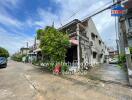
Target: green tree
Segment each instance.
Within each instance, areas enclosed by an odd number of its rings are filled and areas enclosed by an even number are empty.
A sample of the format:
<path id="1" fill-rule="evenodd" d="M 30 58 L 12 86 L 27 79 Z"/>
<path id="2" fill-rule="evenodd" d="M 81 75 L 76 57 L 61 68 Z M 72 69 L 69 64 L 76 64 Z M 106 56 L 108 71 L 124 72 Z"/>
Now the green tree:
<path id="1" fill-rule="evenodd" d="M 119 62 L 119 63 L 123 63 L 122 64 L 126 62 L 126 58 L 125 54 L 121 54 L 118 56 Z"/>
<path id="2" fill-rule="evenodd" d="M 0 57 L 4 57 L 8 58 L 9 56 L 9 55 L 8 51 L 4 48 L 0 47 Z"/>
<path id="3" fill-rule="evenodd" d="M 59 62 L 61 62 L 65 60 L 66 53 L 67 51 L 67 47 L 68 47 L 70 46 L 69 37 L 66 33 L 59 32 L 58 30 L 52 27 L 49 27 L 49 26 L 45 28 L 42 33 L 43 33 L 45 34 L 41 34 L 40 43 L 40 47 L 42 50 L 42 52 L 45 56 L 45 54 L 49 56 L 50 57 L 50 61 Z"/>
<path id="4" fill-rule="evenodd" d="M 38 31 L 37 29 L 37 38 L 39 41 L 42 35 L 43 35 L 44 31 L 43 29 L 39 29 Z"/>

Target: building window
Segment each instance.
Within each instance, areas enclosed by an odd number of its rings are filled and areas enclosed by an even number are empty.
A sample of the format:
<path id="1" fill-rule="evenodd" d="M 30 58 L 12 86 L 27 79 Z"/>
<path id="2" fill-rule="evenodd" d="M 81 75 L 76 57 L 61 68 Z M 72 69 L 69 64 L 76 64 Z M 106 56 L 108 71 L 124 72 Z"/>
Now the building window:
<path id="1" fill-rule="evenodd" d="M 99 45 L 101 45 L 101 41 L 99 39 Z"/>
<path id="2" fill-rule="evenodd" d="M 93 33 L 91 33 L 91 36 L 92 40 L 95 40 L 96 35 Z"/>
<path id="3" fill-rule="evenodd" d="M 100 58 L 104 57 L 103 56 L 103 54 L 100 54 Z"/>
<path id="4" fill-rule="evenodd" d="M 132 17 L 128 19 L 129 26 L 132 27 Z"/>
<path id="5" fill-rule="evenodd" d="M 86 36 L 86 31 L 83 31 L 82 34 L 84 36 Z"/>
<path id="6" fill-rule="evenodd" d="M 107 49 L 106 45 L 105 48 L 106 49 Z"/>
<path id="7" fill-rule="evenodd" d="M 93 52 L 93 58 L 95 59 L 97 55 L 97 53 L 95 52 Z"/>

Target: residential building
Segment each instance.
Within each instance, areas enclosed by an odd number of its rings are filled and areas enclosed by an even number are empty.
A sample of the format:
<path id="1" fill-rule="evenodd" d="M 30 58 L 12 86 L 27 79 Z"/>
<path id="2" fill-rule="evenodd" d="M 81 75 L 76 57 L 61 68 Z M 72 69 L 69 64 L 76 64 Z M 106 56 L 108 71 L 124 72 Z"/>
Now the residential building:
<path id="1" fill-rule="evenodd" d="M 80 21 L 77 19 L 74 20 L 60 28 L 59 30 L 65 32 L 69 34 L 71 41 L 72 46 L 68 50 L 66 57 L 66 62 L 74 63 L 78 63 L 77 66 L 80 67 L 80 64 L 83 63 L 87 63 L 93 66 L 97 64 L 104 63 L 106 61 L 108 54 L 107 48 L 103 41 L 102 40 L 91 18 L 89 19 L 85 19 L 81 21 Z"/>
<path id="2" fill-rule="evenodd" d="M 28 54 L 28 58 L 29 62 L 31 62 L 32 64 L 33 61 L 42 60 L 42 58 L 41 49 L 39 48 L 40 44 L 40 40 L 36 40 L 36 39 L 35 37 L 34 44 L 31 48 L 30 46 L 30 50 Z"/>
<path id="3" fill-rule="evenodd" d="M 81 21 L 80 21 L 77 19 L 74 20 L 65 25 L 58 29 L 60 31 L 67 32 L 65 33 L 69 34 L 71 45 L 70 49 L 69 47 L 66 54 L 65 62 L 73 64 L 72 65 L 72 67 L 80 68 L 82 63 L 85 64 L 89 64 L 93 66 L 99 64 L 106 62 L 107 62 L 108 56 L 109 55 L 108 50 L 105 44 L 102 40 L 96 28 L 94 23 L 91 18 L 89 19 L 85 19 Z M 40 57 L 43 58 L 41 54 L 41 49 L 39 48 L 40 42 L 38 39 L 35 43 L 35 48 L 32 53 L 37 55 L 40 54 Z"/>
<path id="4" fill-rule="evenodd" d="M 27 55 L 29 52 L 29 48 L 25 47 L 22 47 L 20 50 L 20 54 L 23 55 Z"/>

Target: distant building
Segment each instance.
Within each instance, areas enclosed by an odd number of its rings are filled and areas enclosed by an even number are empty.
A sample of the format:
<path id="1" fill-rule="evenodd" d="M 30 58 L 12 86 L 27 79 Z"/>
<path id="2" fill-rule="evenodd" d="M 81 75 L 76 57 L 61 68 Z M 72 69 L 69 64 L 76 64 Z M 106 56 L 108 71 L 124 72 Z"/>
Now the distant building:
<path id="1" fill-rule="evenodd" d="M 29 48 L 23 47 L 20 49 L 20 54 L 23 55 L 27 55 L 29 52 Z"/>
<path id="2" fill-rule="evenodd" d="M 113 58 L 118 56 L 118 50 L 116 50 L 108 48 L 109 56 L 109 58 Z"/>
<path id="3" fill-rule="evenodd" d="M 30 50 L 28 54 L 28 58 L 29 62 L 37 61 L 42 60 L 42 55 L 40 47 L 39 49 L 40 44 L 40 40 L 36 40 L 36 39 L 35 37 L 34 44 L 34 45 L 30 47 Z"/>

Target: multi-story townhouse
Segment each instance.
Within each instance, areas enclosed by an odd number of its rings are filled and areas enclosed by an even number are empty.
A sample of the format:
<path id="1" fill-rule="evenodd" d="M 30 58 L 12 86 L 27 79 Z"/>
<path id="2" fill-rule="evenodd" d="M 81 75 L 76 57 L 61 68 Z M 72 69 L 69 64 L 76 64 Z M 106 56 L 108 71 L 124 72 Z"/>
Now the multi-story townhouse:
<path id="1" fill-rule="evenodd" d="M 66 57 L 66 62 L 74 63 L 78 63 L 77 65 L 79 69 L 82 63 L 86 64 L 86 63 L 91 65 L 93 66 L 97 64 L 103 63 L 108 60 L 107 59 L 108 53 L 107 48 L 103 41 L 102 40 L 91 18 L 89 19 L 85 19 L 81 21 L 80 21 L 76 19 L 65 25 L 58 30 L 63 31 L 67 33 L 68 33 L 71 39 L 71 43 L 72 45 L 70 49 L 69 47 Z"/>

